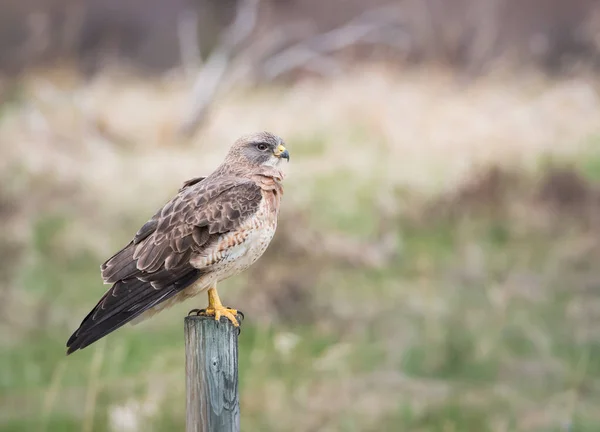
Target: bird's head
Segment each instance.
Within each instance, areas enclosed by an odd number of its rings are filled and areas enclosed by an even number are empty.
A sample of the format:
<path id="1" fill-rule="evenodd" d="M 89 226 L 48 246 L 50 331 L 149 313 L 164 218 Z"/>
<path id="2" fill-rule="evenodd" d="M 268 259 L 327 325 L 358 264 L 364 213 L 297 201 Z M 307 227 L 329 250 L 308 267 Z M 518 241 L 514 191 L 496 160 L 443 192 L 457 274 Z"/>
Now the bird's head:
<path id="1" fill-rule="evenodd" d="M 260 132 L 240 137 L 232 146 L 226 158 L 227 162 L 236 162 L 254 168 L 270 167 L 273 168 L 277 167 L 283 159 L 289 160 L 289 152 L 285 147 L 282 139 L 276 135 L 266 132 Z"/>

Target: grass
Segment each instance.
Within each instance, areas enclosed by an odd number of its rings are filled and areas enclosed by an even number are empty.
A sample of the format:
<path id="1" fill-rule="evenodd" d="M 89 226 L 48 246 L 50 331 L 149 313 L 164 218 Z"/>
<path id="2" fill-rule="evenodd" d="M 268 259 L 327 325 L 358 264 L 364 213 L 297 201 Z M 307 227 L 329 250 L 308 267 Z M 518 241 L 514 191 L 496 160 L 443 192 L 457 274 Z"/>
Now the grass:
<path id="1" fill-rule="evenodd" d="M 367 430 L 400 424 L 409 430 L 545 430 L 557 421 L 546 405 L 553 395 L 571 391 L 578 399 L 568 418 L 577 420 L 576 430 L 588 430 L 598 419 L 591 409 L 600 399 L 598 357 L 600 346 L 593 340 L 573 336 L 597 328 L 592 314 L 584 320 L 567 312 L 580 301 L 577 290 L 570 292 L 563 287 L 572 275 L 566 274 L 559 280 L 546 279 L 544 264 L 553 261 L 558 239 L 546 238 L 542 244 L 511 233 L 510 224 L 478 220 L 469 231 L 445 220 L 438 226 L 408 228 L 402 257 L 380 270 L 332 268 L 345 276 L 335 277 L 337 292 L 322 295 L 322 302 L 336 302 L 336 296 L 354 297 L 356 312 L 362 303 L 365 313 L 358 313 L 359 324 L 349 322 L 347 317 L 323 316 L 312 326 L 260 326 L 247 319 L 241 340 L 240 374 L 244 424 L 249 430 L 336 430 Z M 97 297 L 100 290 L 80 292 L 82 286 L 92 286 L 99 257 L 73 252 L 73 258 L 59 253 L 61 233 L 68 227 L 63 219 L 51 217 L 35 224 L 29 252 L 33 263 L 23 268 L 20 281 L 26 294 L 49 306 L 43 327 L 28 331 L 1 354 L 0 399 L 16 409 L 3 413 L 3 430 L 29 430 L 50 392 L 57 392 L 43 425 L 46 430 L 76 430 L 86 419 L 81 417 L 83 406 L 76 394 L 83 398 L 95 378 L 98 382 L 92 430 L 110 430 L 110 412 L 132 397 L 146 398 L 156 376 L 167 383 L 159 407 L 149 409 L 150 430 L 182 427 L 183 390 L 180 325 L 180 314 L 170 312 L 157 323 L 122 330 L 101 344 L 65 360 L 63 344 L 73 325 Z M 478 245 L 481 260 L 471 276 L 451 274 L 467 271 L 468 257 L 455 254 L 472 241 Z M 510 278 L 518 272 L 531 272 L 539 292 L 531 298 Z M 541 428 L 519 426 L 519 420 L 535 409 L 543 419 Z M 376 405 L 380 396 L 388 400 L 383 412 L 369 420 L 369 403 L 359 400 L 371 398 Z M 300 423 L 306 411 L 317 410 L 319 422 Z M 390 376 L 390 383 L 380 388 L 369 381 L 382 374 Z M 101 352 L 104 359 L 95 374 L 90 366 Z M 336 399 L 336 393 L 356 391 L 356 399 L 345 396 Z M 67 313 L 74 303 L 76 312 L 68 320 L 59 313 Z M 336 319 L 353 328 L 330 327 Z M 532 259 L 515 259 L 516 263 L 505 261 L 515 254 Z M 326 290 L 330 279 L 314 289 Z"/>
<path id="2" fill-rule="evenodd" d="M 6 231 L 0 243 L 3 302 L 0 326 L 0 431 L 97 431 L 182 430 L 184 423 L 184 400 L 182 316 L 197 303 L 183 304 L 135 327 L 128 326 L 74 356 L 64 357 L 65 341 L 103 292 L 97 266 L 123 244 L 184 179 L 213 168 L 225 151 L 219 145 L 250 129 L 272 129 L 285 136 L 292 155 L 278 237 L 262 260 L 248 273 L 222 285 L 222 297 L 247 313 L 240 341 L 240 375 L 243 429 L 250 431 L 361 431 L 382 430 L 433 431 L 591 431 L 600 428 L 600 345 L 597 341 L 600 315 L 596 211 L 600 101 L 585 95 L 586 81 L 549 81 L 540 77 L 483 78 L 465 92 L 443 74 L 396 76 L 386 71 L 368 70 L 358 77 L 345 77 L 332 83 L 305 83 L 285 90 L 256 91 L 250 97 L 225 99 L 197 140 L 182 142 L 169 135 L 176 116 L 163 108 L 183 99 L 184 85 L 137 80 L 112 80 L 109 75 L 87 84 L 71 79 L 67 83 L 24 76 L 18 84 L 18 97 L 2 110 L 0 141 L 5 158 L 0 161 L 0 209 Z M 377 250 L 379 237 L 397 237 L 397 248 L 374 265 L 353 258 L 358 250 Z M 579 199 L 564 199 L 578 180 Z M 566 179 L 557 174 L 557 165 L 573 174 Z M 490 162 L 500 167 L 499 174 L 484 168 Z"/>

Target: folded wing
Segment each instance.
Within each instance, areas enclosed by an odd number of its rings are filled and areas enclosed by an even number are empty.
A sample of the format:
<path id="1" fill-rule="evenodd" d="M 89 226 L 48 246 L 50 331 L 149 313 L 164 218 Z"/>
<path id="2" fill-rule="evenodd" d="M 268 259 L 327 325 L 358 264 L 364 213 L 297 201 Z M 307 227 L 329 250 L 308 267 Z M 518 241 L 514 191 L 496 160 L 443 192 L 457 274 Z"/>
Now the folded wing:
<path id="1" fill-rule="evenodd" d="M 224 234 L 235 230 L 258 210 L 262 197 L 260 187 L 250 180 L 237 178 L 197 178 L 186 182 L 177 195 L 140 228 L 130 243 L 105 262 L 101 267 L 103 281 L 112 285 L 84 320 L 67 342 L 68 354 L 87 346 L 132 320 L 147 310 L 170 298 L 191 285 L 201 276 L 211 271 L 209 261 L 205 268 L 194 268 L 189 261 L 193 255 L 201 254 Z"/>

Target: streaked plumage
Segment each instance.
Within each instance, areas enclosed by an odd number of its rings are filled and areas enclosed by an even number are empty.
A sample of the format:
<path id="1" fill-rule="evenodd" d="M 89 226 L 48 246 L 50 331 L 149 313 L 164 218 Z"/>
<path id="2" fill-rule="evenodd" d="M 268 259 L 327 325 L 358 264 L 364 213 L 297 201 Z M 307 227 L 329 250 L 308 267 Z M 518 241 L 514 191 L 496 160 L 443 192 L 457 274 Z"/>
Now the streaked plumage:
<path id="1" fill-rule="evenodd" d="M 68 353 L 85 347 L 130 321 L 143 319 L 173 304 L 215 287 L 218 282 L 239 273 L 249 267 L 263 254 L 275 233 L 282 189 L 281 183 L 283 176 L 277 166 L 282 158 L 289 158 L 280 138 L 265 132 L 240 138 L 232 147 L 223 164 L 207 177 L 198 177 L 185 182 L 178 194 L 141 227 L 131 242 L 101 265 L 102 277 L 105 283 L 113 284 L 67 342 Z"/>

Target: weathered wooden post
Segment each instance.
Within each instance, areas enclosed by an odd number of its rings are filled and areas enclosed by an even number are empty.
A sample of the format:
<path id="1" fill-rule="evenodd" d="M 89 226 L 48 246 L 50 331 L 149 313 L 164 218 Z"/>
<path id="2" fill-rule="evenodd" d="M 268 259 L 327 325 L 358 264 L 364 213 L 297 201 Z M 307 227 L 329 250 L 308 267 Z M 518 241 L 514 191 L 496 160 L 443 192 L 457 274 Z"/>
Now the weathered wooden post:
<path id="1" fill-rule="evenodd" d="M 186 384 L 186 432 L 240 432 L 240 417 L 238 383 L 238 339 L 239 329 L 233 326 L 227 319 L 223 318 L 218 322 L 213 317 L 197 316 L 186 316 L 185 321 Z M 242 318 L 238 313 L 237 319 L 240 324 Z"/>

